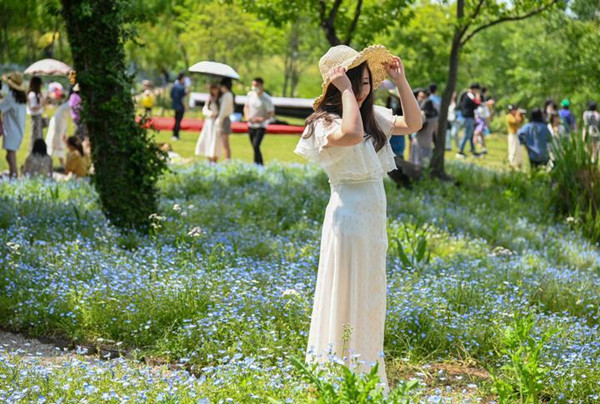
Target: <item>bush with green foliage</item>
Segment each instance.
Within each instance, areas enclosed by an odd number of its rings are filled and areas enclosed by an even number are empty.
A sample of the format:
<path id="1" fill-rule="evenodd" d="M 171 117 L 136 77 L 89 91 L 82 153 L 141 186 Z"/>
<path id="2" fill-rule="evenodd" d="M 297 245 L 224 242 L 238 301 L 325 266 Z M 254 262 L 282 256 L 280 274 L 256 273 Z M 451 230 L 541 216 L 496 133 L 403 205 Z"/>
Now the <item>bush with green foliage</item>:
<path id="1" fill-rule="evenodd" d="M 590 144 L 582 139 L 577 133 L 570 137 L 555 142 L 553 146 L 554 152 L 554 166 L 551 172 L 551 176 L 554 185 L 553 194 L 553 201 L 559 212 L 570 217 L 569 222 L 581 229 L 584 234 L 595 242 L 600 241 L 600 168 L 592 153 Z"/>

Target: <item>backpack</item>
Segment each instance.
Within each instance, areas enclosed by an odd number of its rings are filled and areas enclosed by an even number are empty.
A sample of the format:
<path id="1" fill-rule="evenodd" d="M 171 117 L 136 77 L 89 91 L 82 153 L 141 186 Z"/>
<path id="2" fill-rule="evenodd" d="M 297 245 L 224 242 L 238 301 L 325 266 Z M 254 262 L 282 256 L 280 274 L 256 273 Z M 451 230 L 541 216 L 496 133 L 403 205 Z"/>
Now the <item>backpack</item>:
<path id="1" fill-rule="evenodd" d="M 598 115 L 593 111 L 586 111 L 584 115 L 584 124 L 588 130 L 589 136 L 596 137 L 600 136 L 599 129 L 600 121 Z"/>

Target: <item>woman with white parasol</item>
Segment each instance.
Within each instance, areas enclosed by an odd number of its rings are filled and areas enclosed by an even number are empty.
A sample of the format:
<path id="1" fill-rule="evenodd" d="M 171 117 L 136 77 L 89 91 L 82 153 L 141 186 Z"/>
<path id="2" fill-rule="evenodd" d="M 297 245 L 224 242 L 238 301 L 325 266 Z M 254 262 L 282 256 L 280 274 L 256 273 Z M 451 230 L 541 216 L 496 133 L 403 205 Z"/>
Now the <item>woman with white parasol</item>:
<path id="1" fill-rule="evenodd" d="M 232 84 L 232 79 L 240 79 L 239 74 L 232 68 L 225 64 L 216 62 L 204 61 L 196 64 L 189 68 L 190 72 L 202 73 L 213 77 L 217 77 L 221 79 L 217 101 L 215 105 L 217 112 L 214 118 L 214 123 L 210 122 L 214 129 L 216 138 L 220 140 L 226 160 L 231 159 L 231 151 L 229 141 L 229 135 L 231 131 L 231 121 L 229 117 L 235 110 L 235 96 L 231 90 Z M 204 146 L 210 144 L 214 145 L 214 143 L 202 140 L 202 133 L 196 151 L 202 154 Z M 207 154 L 215 153 L 216 149 L 206 151 Z M 208 156 L 210 161 L 216 160 L 215 156 Z"/>
<path id="2" fill-rule="evenodd" d="M 55 89 L 59 88 L 61 97 L 56 97 L 60 104 L 54 115 L 50 120 L 45 140 L 47 147 L 48 156 L 59 158 L 60 166 L 64 169 L 65 165 L 66 148 L 65 143 L 67 135 L 68 119 L 70 111 L 70 107 L 68 102 L 62 99 L 62 87 L 59 82 L 50 83 L 49 88 Z M 43 59 L 32 64 L 25 70 L 25 74 L 51 76 L 67 76 L 73 72 L 72 68 L 63 62 L 53 59 Z"/>

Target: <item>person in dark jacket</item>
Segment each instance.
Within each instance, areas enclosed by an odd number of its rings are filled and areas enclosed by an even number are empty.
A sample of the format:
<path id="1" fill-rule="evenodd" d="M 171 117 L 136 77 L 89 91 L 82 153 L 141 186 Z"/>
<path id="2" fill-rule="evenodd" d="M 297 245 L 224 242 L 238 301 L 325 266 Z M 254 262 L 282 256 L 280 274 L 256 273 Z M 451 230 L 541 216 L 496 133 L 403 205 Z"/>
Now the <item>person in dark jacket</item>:
<path id="1" fill-rule="evenodd" d="M 470 144 L 471 152 L 474 156 L 480 155 L 476 152 L 473 138 L 475 127 L 475 110 L 481 105 L 480 92 L 481 86 L 477 83 L 472 83 L 468 92 L 464 95 L 460 101 L 462 114 L 464 119 L 464 134 L 460 142 L 459 151 L 456 156 L 458 158 L 465 158 L 464 150 L 468 140 Z"/>
<path id="2" fill-rule="evenodd" d="M 175 113 L 175 122 L 173 130 L 173 140 L 179 140 L 180 138 L 179 134 L 181 122 L 185 111 L 184 101 L 186 94 L 186 89 L 184 85 L 184 74 L 180 73 L 177 79 L 172 88 L 170 93 L 172 100 L 172 107 Z"/>

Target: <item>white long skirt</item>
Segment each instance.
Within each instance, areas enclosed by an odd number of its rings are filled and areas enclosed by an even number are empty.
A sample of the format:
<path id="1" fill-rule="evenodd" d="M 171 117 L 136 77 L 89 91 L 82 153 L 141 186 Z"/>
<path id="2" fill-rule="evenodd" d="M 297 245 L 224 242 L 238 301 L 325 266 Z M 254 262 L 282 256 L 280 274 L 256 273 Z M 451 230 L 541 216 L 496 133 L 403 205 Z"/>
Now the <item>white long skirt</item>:
<path id="1" fill-rule="evenodd" d="M 66 154 L 66 146 L 61 136 L 66 132 L 66 124 L 63 131 L 63 125 L 57 121 L 56 116 L 53 116 L 50 120 L 46 137 L 45 141 L 47 145 L 47 153 L 52 157 L 61 158 L 65 158 Z"/>
<path id="2" fill-rule="evenodd" d="M 508 134 L 508 157 L 509 163 L 512 167 L 516 168 L 520 168 L 523 163 L 522 151 L 520 143 L 517 134 Z"/>
<path id="3" fill-rule="evenodd" d="M 195 148 L 195 155 L 211 158 L 216 158 L 220 156 L 222 143 L 215 124 L 215 120 L 211 118 L 206 118 L 204 122 L 203 127 Z"/>
<path id="4" fill-rule="evenodd" d="M 374 362 L 379 362 L 379 375 L 387 390 L 387 381 L 383 356 L 383 347 L 386 306 L 386 254 L 388 245 L 386 227 L 386 198 L 382 180 L 331 185 L 331 197 L 327 207 L 323 226 L 318 274 L 308 342 L 307 362 L 327 362 L 329 351 L 360 372 L 369 372 Z M 350 330 L 349 339 L 344 340 L 344 329 Z"/>

